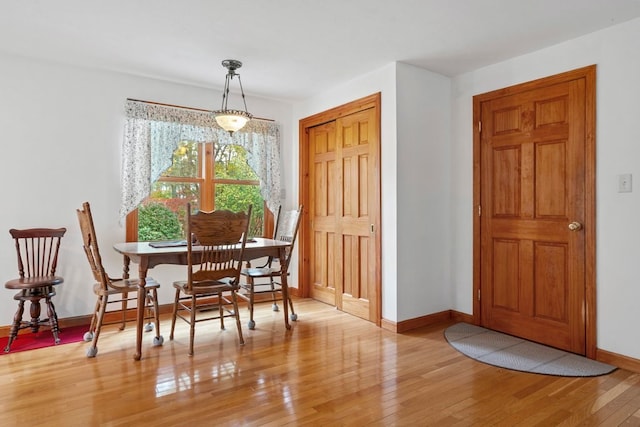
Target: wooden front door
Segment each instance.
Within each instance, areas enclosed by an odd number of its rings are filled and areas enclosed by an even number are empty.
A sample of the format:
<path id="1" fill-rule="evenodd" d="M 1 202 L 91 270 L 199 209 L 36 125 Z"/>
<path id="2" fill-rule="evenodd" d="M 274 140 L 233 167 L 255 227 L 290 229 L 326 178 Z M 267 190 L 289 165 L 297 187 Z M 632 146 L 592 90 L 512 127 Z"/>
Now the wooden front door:
<path id="1" fill-rule="evenodd" d="M 306 269 L 301 275 L 310 286 L 309 293 L 313 298 L 334 305 L 340 310 L 380 324 L 380 251 L 379 214 L 380 210 L 379 131 L 379 96 L 375 95 L 301 121 L 303 131 L 301 157 L 305 164 L 305 173 L 301 192 L 308 216 L 304 236 L 303 253 Z"/>
<path id="2" fill-rule="evenodd" d="M 593 131 L 595 66 L 479 96 L 474 99 L 478 115 L 479 145 L 476 151 L 479 158 L 479 201 L 477 214 L 479 219 L 479 279 L 480 319 L 483 326 L 580 354 L 587 354 L 587 340 L 595 341 L 595 333 L 587 331 L 595 303 L 593 297 L 594 225 L 594 154 Z"/>

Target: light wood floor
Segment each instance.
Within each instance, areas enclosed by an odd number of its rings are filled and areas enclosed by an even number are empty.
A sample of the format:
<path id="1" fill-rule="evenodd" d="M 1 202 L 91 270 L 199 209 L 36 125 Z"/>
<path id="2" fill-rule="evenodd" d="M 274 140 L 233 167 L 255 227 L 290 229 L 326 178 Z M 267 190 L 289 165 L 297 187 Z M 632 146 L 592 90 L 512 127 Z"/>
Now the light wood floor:
<path id="1" fill-rule="evenodd" d="M 179 322 L 175 341 L 168 341 L 169 321 L 165 317 L 160 328 L 166 340 L 163 347 L 152 347 L 152 334 L 146 333 L 142 361 L 133 361 L 134 324 L 121 333 L 114 325 L 103 330 L 97 358 L 85 358 L 86 343 L 76 343 L 0 356 L 0 426 L 119 426 L 306 425 L 509 426 L 640 425 L 640 375 L 620 369 L 606 376 L 587 378 L 565 378 L 515 372 L 482 364 L 457 353 L 443 339 L 444 324 L 397 335 L 313 300 L 296 300 L 299 319 L 287 333 L 280 314 L 271 312 L 269 303 L 257 306 L 257 330 L 243 329 L 246 345 L 238 347 L 235 326 L 231 321 L 223 332 L 215 321 L 197 324 L 195 356 L 187 356 L 188 332 L 185 322 Z M 243 308 L 244 326 L 248 314 Z"/>

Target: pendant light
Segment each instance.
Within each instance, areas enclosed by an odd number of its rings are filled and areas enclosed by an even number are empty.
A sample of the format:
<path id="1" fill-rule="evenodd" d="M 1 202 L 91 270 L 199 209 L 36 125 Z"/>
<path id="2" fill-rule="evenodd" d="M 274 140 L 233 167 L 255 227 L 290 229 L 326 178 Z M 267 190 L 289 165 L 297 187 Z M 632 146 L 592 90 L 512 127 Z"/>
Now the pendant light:
<path id="1" fill-rule="evenodd" d="M 240 75 L 235 71 L 243 65 L 241 61 L 230 59 L 222 61 L 222 65 L 228 70 L 226 76 L 222 99 L 222 105 L 220 110 L 213 111 L 217 124 L 231 134 L 243 128 L 252 117 L 252 116 L 247 110 L 245 95 L 243 91 Z M 234 77 L 237 77 L 244 105 L 244 111 L 240 110 L 228 109 L 227 107 L 229 95 L 229 86 Z"/>

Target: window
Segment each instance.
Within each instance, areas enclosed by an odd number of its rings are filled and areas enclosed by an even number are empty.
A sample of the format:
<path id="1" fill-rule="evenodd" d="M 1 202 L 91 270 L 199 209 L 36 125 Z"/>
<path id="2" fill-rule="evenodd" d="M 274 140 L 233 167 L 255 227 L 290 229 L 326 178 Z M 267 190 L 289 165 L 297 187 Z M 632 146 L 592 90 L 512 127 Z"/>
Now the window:
<path id="1" fill-rule="evenodd" d="M 186 203 L 191 202 L 200 210 L 222 209 L 244 210 L 250 202 L 253 207 L 251 235 L 270 235 L 273 225 L 273 213 L 281 203 L 280 126 L 272 120 L 254 118 L 241 130 L 231 134 L 219 127 L 210 111 L 128 99 L 125 104 L 126 123 L 122 148 L 120 222 L 126 221 L 126 241 L 139 241 L 139 233 L 152 240 L 162 240 L 174 236 L 182 236 Z M 154 234 L 160 228 L 161 234 Z"/>
<path id="2" fill-rule="evenodd" d="M 185 239 L 184 225 L 187 203 L 191 203 L 193 209 L 207 211 L 218 209 L 227 209 L 233 211 L 242 211 L 252 204 L 252 215 L 249 236 L 266 236 L 264 216 L 265 204 L 260 194 L 259 179 L 247 162 L 245 149 L 238 145 L 227 145 L 181 141 L 173 154 L 172 164 L 152 186 L 151 193 L 138 207 L 136 225 L 133 220 L 127 222 L 128 227 L 137 228 L 137 234 L 133 229 L 127 232 L 136 236 L 135 240 L 144 241 Z"/>

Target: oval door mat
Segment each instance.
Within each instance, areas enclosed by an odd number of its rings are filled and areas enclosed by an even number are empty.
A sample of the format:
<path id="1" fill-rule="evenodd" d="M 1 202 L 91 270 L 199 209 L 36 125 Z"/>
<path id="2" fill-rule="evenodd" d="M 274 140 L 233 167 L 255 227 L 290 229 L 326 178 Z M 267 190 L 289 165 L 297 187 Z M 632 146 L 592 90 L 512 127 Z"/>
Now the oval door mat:
<path id="1" fill-rule="evenodd" d="M 477 326 L 465 323 L 458 323 L 447 328 L 444 332 L 445 337 L 451 346 L 465 355 L 481 362 L 496 366 L 519 371 L 551 375 L 576 377 L 604 375 L 614 371 L 616 367 L 578 355 Z"/>

